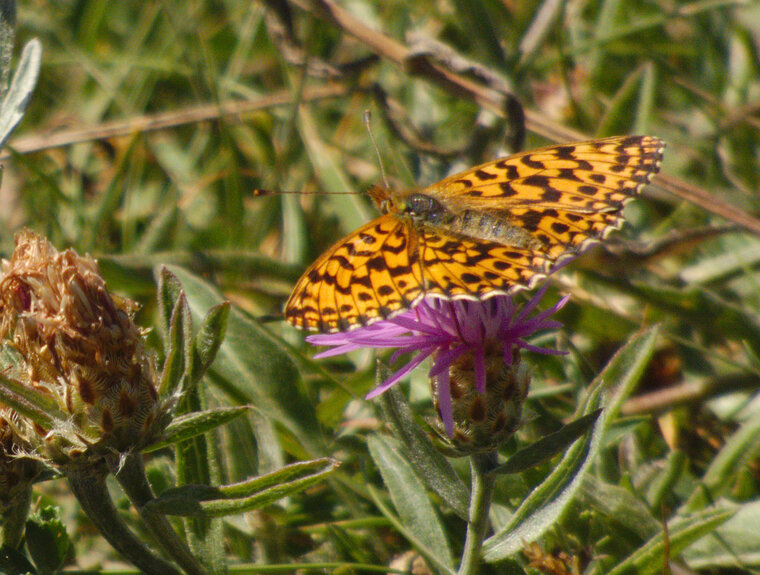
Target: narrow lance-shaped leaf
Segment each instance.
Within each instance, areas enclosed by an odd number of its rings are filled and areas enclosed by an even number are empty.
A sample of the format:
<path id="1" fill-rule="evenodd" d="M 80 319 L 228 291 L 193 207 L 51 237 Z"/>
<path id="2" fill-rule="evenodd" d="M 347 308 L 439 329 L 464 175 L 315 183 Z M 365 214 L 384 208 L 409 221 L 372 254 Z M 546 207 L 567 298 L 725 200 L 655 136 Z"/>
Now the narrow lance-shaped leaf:
<path id="1" fill-rule="evenodd" d="M 668 545 L 670 556 L 675 557 L 688 546 L 704 536 L 714 532 L 716 528 L 731 518 L 736 512 L 736 508 L 726 509 L 717 508 L 707 510 L 691 515 L 679 518 L 668 525 Z M 653 575 L 657 573 L 662 573 L 665 550 L 664 532 L 652 538 L 609 572 L 609 575 Z"/>
<path id="2" fill-rule="evenodd" d="M 519 473 L 537 465 L 567 449 L 577 439 L 593 427 L 602 410 L 598 409 L 565 425 L 557 431 L 548 435 L 526 447 L 520 450 L 512 456 L 503 464 L 490 472 L 494 474 L 510 474 Z"/>
<path id="3" fill-rule="evenodd" d="M 2 0 L 0 3 L 0 100 L 4 99 L 8 89 L 11 70 L 11 63 L 15 42 L 16 8 L 16 4 L 15 0 Z"/>
<path id="4" fill-rule="evenodd" d="M 378 397 L 386 418 L 392 424 L 394 432 L 404 445 L 406 454 L 427 486 L 436 493 L 462 518 L 466 520 L 468 516 L 469 492 L 448 461 L 434 446 L 426 434 L 416 423 L 409 407 L 398 388 L 393 387 Z"/>
<path id="5" fill-rule="evenodd" d="M 38 78 L 41 61 L 42 48 L 40 43 L 36 38 L 26 44 L 22 52 L 16 72 L 13 77 L 10 87 L 0 107 L 0 147 L 4 144 L 23 117 L 31 99 L 32 94 Z"/>
<path id="6" fill-rule="evenodd" d="M 633 392 L 654 353 L 656 341 L 659 334 L 659 326 L 654 326 L 648 330 L 637 335 L 615 354 L 604 369 L 595 380 L 614 388 L 614 394 L 609 401 L 605 404 L 604 431 L 607 432 L 617 417 L 623 404 Z"/>
<path id="7" fill-rule="evenodd" d="M 596 423 L 591 433 L 584 439 L 578 439 L 567 452 L 551 474 L 538 486 L 530 494 L 517 509 L 505 527 L 484 542 L 483 557 L 487 562 L 496 562 L 506 558 L 523 548 L 526 542 L 532 542 L 539 537 L 557 521 L 581 484 L 583 475 L 598 451 L 604 418 L 604 414 Z M 584 413 L 588 414 L 597 410 L 601 401 L 601 386 L 591 389 Z"/>
<path id="8" fill-rule="evenodd" d="M 269 474 L 243 482 L 226 486 L 188 485 L 168 490 L 147 505 L 151 511 L 180 516 L 218 517 L 249 511 L 267 506 L 284 497 L 304 490 L 322 481 L 337 469 L 339 463 L 327 457 L 317 460 L 295 464 Z"/>
<path id="9" fill-rule="evenodd" d="M 235 308 L 231 307 L 224 341 L 206 375 L 210 380 L 235 401 L 251 405 L 292 432 L 311 454 L 323 455 L 325 450 L 313 403 L 307 399 L 299 388 L 300 374 L 286 352 L 286 346 L 254 320 Z M 197 277 L 180 268 L 171 269 L 180 278 L 191 309 L 196 317 L 223 299 L 217 290 Z"/>
<path id="10" fill-rule="evenodd" d="M 158 331 L 162 338 L 165 347 L 169 347 L 170 329 L 172 318 L 177 301 L 182 291 L 182 286 L 178 278 L 168 269 L 164 266 L 161 266 L 157 273 L 158 286 L 157 290 L 158 306 Z"/>
<path id="11" fill-rule="evenodd" d="M 194 341 L 193 376 L 196 381 L 202 377 L 213 361 L 224 339 L 230 311 L 230 302 L 224 302 L 211 308 L 204 318 Z"/>
<path id="12" fill-rule="evenodd" d="M 159 392 L 161 396 L 166 397 L 173 394 L 179 386 L 185 371 L 185 362 L 186 352 L 184 348 L 185 337 L 184 332 L 185 322 L 179 321 L 182 305 L 185 299 L 181 291 L 175 302 L 170 319 L 168 336 L 165 342 L 167 347 L 165 360 L 159 384 Z"/>
<path id="13" fill-rule="evenodd" d="M 164 431 L 162 440 L 150 445 L 144 452 L 156 451 L 169 445 L 195 437 L 221 426 L 246 413 L 250 410 L 250 406 L 232 406 L 215 408 L 199 412 L 192 412 L 175 418 Z"/>
<path id="14" fill-rule="evenodd" d="M 721 489 L 728 484 L 732 484 L 737 470 L 742 464 L 748 464 L 756 458 L 760 448 L 760 414 L 755 414 L 728 438 L 723 446 L 713 459 L 702 478 L 702 485 L 694 491 L 680 512 L 684 513 L 694 511 L 708 504 L 716 497 L 721 495 Z"/>
<path id="15" fill-rule="evenodd" d="M 179 314 L 177 318 L 182 324 L 181 334 L 182 338 L 181 347 L 183 353 L 184 373 L 181 382 L 181 394 L 186 393 L 197 381 L 193 374 L 194 362 L 194 347 L 193 324 L 192 314 L 185 295 L 183 291 L 178 300 L 179 310 Z"/>
<path id="16" fill-rule="evenodd" d="M 48 395 L 39 392 L 14 380 L 6 377 L 0 372 L 0 403 L 7 405 L 23 415 L 29 418 L 37 424 L 46 429 L 63 426 L 68 419 L 67 414 L 60 410 L 56 402 Z"/>
<path id="17" fill-rule="evenodd" d="M 599 409 L 603 387 L 614 387 L 615 393 L 606 404 L 589 437 L 585 440 L 576 441 L 549 476 L 537 487 L 530 494 L 515 512 L 506 526 L 484 543 L 484 559 L 490 562 L 499 561 L 519 551 L 526 542 L 534 541 L 556 522 L 581 487 L 584 473 L 599 452 L 602 436 L 611 424 L 611 420 L 618 412 L 621 404 L 634 388 L 653 352 L 657 334 L 657 327 L 638 335 L 616 354 L 597 378 L 594 387 L 590 390 L 584 411 L 587 415 Z"/>
<path id="18" fill-rule="evenodd" d="M 722 500 L 717 503 L 715 507 L 724 508 L 736 508 L 735 514 L 709 534 L 692 543 L 682 552 L 681 556 L 690 568 L 720 573 L 721 569 L 729 569 L 741 565 L 757 565 L 760 557 L 760 523 L 758 519 L 760 515 L 760 500 L 756 499 L 744 502 L 738 505 Z"/>
<path id="19" fill-rule="evenodd" d="M 433 507 L 422 482 L 416 474 L 411 464 L 402 456 L 397 442 L 389 437 L 374 435 L 368 441 L 370 453 L 382 476 L 391 498 L 403 524 L 426 548 L 418 550 L 426 556 L 432 556 L 453 570 L 452 553 L 440 518 Z"/>

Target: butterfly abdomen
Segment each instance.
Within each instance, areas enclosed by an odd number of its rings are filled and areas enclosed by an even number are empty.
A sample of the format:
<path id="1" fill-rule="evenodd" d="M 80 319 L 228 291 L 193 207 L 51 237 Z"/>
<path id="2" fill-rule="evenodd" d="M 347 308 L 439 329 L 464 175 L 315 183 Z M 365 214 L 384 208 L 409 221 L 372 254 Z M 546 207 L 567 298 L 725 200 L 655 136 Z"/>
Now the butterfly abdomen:
<path id="1" fill-rule="evenodd" d="M 501 210 L 490 212 L 471 210 L 464 210 L 454 218 L 450 225 L 450 229 L 464 236 L 477 239 L 496 242 L 504 245 L 522 248 L 536 248 L 540 247 L 540 242 L 523 228 L 515 225 L 511 222 L 509 212 Z"/>
<path id="2" fill-rule="evenodd" d="M 481 240 L 491 241 L 514 247 L 538 249 L 540 242 L 523 228 L 510 222 L 509 213 L 503 210 L 497 211 L 467 210 L 456 211 L 447 207 L 435 198 L 423 193 L 413 193 L 403 200 L 403 213 L 428 229 L 443 228 L 448 233 Z"/>

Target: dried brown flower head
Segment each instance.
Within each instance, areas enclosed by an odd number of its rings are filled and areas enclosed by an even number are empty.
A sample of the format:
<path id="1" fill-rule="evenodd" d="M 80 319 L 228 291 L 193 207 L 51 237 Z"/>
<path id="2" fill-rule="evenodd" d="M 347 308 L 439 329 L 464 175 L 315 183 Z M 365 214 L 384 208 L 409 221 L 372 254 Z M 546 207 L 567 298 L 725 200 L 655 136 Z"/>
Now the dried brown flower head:
<path id="1" fill-rule="evenodd" d="M 155 370 L 153 358 L 145 349 L 142 331 L 132 322 L 137 306 L 133 301 L 110 295 L 93 258 L 80 256 L 72 249 L 60 253 L 44 238 L 26 229 L 17 235 L 14 253 L 10 261 L 4 261 L 0 284 L 0 334 L 21 358 L 13 369 L 6 366 L 7 375 L 52 397 L 60 410 L 70 416 L 70 429 L 37 429 L 44 436 L 51 456 L 57 460 L 78 455 L 90 446 L 101 446 L 109 450 L 124 451 L 142 446 L 153 438 L 156 420 L 161 411 L 155 386 Z"/>

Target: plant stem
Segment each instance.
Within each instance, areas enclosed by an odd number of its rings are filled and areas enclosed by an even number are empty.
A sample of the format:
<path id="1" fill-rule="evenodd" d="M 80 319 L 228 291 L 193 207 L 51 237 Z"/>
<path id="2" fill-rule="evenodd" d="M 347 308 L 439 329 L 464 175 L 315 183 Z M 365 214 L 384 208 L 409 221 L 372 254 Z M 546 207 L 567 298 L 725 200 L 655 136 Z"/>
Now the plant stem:
<path id="1" fill-rule="evenodd" d="M 174 530 L 170 522 L 164 515 L 146 510 L 144 506 L 155 497 L 146 476 L 141 453 L 131 453 L 120 459 L 116 457 L 106 457 L 107 463 L 127 495 L 138 511 L 144 523 L 154 537 L 157 543 L 190 575 L 204 575 L 206 571 L 193 555 L 187 545 Z"/>
<path id="2" fill-rule="evenodd" d="M 459 570 L 457 575 L 473 575 L 477 573 L 480 560 L 480 552 L 488 524 L 488 517 L 495 478 L 489 471 L 495 466 L 495 453 L 475 454 L 470 457 L 471 479 L 472 484 L 467 531 L 463 555 Z"/>
<path id="3" fill-rule="evenodd" d="M 182 575 L 175 566 L 151 552 L 134 534 L 123 521 L 111 498 L 106 485 L 106 467 L 89 468 L 68 470 L 66 474 L 69 485 L 84 511 L 106 539 L 115 549 L 142 571 L 150 575 Z"/>

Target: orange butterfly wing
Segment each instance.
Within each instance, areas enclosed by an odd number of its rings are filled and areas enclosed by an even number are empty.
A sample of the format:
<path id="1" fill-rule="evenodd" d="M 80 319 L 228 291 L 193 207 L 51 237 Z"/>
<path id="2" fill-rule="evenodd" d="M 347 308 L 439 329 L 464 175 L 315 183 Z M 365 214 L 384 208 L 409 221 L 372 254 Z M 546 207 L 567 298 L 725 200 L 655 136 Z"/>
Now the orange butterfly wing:
<path id="1" fill-rule="evenodd" d="M 572 144 L 551 146 L 490 162 L 445 179 L 418 192 L 397 195 L 402 201 L 414 193 L 433 198 L 451 214 L 473 214 L 495 224 L 504 236 L 487 239 L 471 236 L 463 224 L 460 231 L 403 214 L 386 214 L 365 225 L 332 246 L 302 275 L 286 305 L 285 318 L 296 327 L 325 332 L 342 331 L 365 325 L 412 307 L 425 295 L 454 299 L 480 299 L 533 286 L 564 258 L 574 256 L 590 243 L 604 238 L 609 231 L 622 225 L 621 207 L 640 190 L 660 167 L 663 142 L 653 137 L 623 136 Z"/>
<path id="2" fill-rule="evenodd" d="M 367 324 L 413 306 L 423 295 L 423 284 L 415 233 L 408 223 L 390 214 L 386 214 L 361 227 L 329 248 L 301 277 L 285 307 L 285 318 L 296 327 L 325 332 L 340 331 Z"/>

